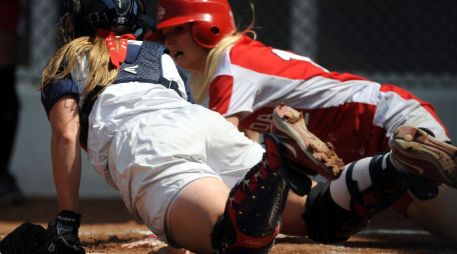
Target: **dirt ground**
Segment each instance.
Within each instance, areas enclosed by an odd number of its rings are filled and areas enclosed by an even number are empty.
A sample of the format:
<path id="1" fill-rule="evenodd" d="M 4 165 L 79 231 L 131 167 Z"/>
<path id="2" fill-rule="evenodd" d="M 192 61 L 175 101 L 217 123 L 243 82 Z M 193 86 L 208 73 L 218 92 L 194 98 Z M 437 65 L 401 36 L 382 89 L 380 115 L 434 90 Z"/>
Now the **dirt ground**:
<path id="1" fill-rule="evenodd" d="M 354 236 L 348 241 L 342 244 L 330 245 L 317 244 L 304 237 L 291 237 L 281 235 L 270 253 L 277 254 L 320 253 L 424 253 L 441 253 L 446 254 L 457 253 L 457 247 L 451 246 L 445 242 L 430 235 L 413 224 L 404 219 L 394 212 L 387 211 L 376 218 L 365 230 Z M 87 253 L 140 253 L 157 254 L 166 252 L 166 245 L 153 239 L 146 227 L 135 221 L 125 208 L 121 200 L 82 200 L 81 207 L 83 216 L 80 231 L 80 237 Z M 53 218 L 57 211 L 57 204 L 55 200 L 43 199 L 30 199 L 21 205 L 15 206 L 0 207 L 0 239 L 24 221 L 28 221 L 46 226 L 47 221 Z M 141 245 L 128 248 L 122 245 L 138 242 L 146 239 L 150 240 L 148 245 Z"/>

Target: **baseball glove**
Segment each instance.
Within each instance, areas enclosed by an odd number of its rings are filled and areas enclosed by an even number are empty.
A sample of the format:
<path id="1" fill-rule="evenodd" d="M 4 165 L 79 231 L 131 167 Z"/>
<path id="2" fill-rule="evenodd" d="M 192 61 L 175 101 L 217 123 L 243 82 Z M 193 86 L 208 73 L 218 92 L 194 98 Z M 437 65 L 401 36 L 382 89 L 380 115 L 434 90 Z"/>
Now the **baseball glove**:
<path id="1" fill-rule="evenodd" d="M 68 254 L 85 254 L 84 248 L 80 244 L 78 236 L 78 231 L 80 223 L 80 219 L 81 215 L 70 211 L 63 211 L 58 214 L 57 218 L 49 223 L 46 230 L 42 226 L 33 224 L 29 222 L 25 222 L 6 236 L 0 244 L 0 254 Z"/>
<path id="2" fill-rule="evenodd" d="M 4 238 L 0 243 L 0 254 L 36 254 L 40 253 L 41 246 L 40 241 L 40 236 L 46 231 L 42 226 L 33 224 L 29 222 L 25 222 L 15 229 Z"/>

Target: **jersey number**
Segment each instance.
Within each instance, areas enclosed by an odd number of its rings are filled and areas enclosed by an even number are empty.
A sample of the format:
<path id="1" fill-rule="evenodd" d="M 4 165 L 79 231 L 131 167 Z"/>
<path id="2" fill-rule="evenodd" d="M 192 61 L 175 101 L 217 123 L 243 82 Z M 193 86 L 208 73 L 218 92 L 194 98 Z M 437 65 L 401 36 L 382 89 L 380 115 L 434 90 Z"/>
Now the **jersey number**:
<path id="1" fill-rule="evenodd" d="M 259 114 L 253 122 L 249 125 L 249 129 L 260 132 L 268 132 L 270 129 L 270 127 L 272 119 L 272 115 L 271 113 L 269 114 Z"/>

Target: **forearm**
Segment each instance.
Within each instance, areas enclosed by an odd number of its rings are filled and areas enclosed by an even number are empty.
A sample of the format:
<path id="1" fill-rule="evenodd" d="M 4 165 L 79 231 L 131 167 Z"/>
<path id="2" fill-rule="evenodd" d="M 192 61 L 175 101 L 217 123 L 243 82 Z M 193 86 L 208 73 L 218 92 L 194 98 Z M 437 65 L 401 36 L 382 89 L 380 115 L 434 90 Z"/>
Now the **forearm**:
<path id="1" fill-rule="evenodd" d="M 49 115 L 52 130 L 51 145 L 51 152 L 54 180 L 60 207 L 61 210 L 78 211 L 79 188 L 80 184 L 81 168 L 81 152 L 79 140 L 79 111 L 77 102 L 74 98 L 67 96 L 58 101 L 53 107 Z"/>
<path id="2" fill-rule="evenodd" d="M 438 117 L 437 113 L 431 104 L 416 97 L 407 91 L 397 87 L 389 85 L 384 85 L 379 96 L 381 98 L 379 102 L 376 106 L 376 112 L 374 112 L 374 125 L 379 126 L 386 130 L 388 138 L 390 137 L 400 125 L 407 125 L 429 129 L 435 136 L 437 138 L 444 141 L 449 141 L 450 139 L 449 134 L 447 129 Z M 391 94 L 397 94 L 394 96 Z"/>
<path id="3" fill-rule="evenodd" d="M 255 142 L 260 143 L 260 133 L 256 131 L 249 129 L 244 129 L 244 132 L 247 137 Z"/>
<path id="4" fill-rule="evenodd" d="M 57 137 L 53 136 L 51 143 L 51 150 L 53 173 L 56 190 L 60 208 L 60 210 L 78 211 L 79 190 L 81 173 L 81 159 L 79 145 L 73 140 L 68 139 L 64 137 Z"/>
<path id="5" fill-rule="evenodd" d="M 256 131 L 250 129 L 246 129 L 240 128 L 239 123 L 240 125 L 240 119 L 246 116 L 242 113 L 237 113 L 239 114 L 236 114 L 226 117 L 226 120 L 233 124 L 233 125 L 237 126 L 240 131 L 244 133 L 246 137 L 247 137 L 255 142 L 260 143 L 260 133 Z"/>

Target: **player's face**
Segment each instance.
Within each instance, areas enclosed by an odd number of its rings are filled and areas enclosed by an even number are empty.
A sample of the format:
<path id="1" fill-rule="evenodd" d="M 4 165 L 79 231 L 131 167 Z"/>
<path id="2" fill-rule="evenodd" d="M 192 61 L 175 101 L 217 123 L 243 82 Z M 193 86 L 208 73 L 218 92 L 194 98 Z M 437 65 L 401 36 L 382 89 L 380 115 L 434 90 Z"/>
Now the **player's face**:
<path id="1" fill-rule="evenodd" d="M 165 46 L 169 49 L 171 56 L 179 66 L 188 71 L 193 72 L 200 71 L 202 68 L 206 60 L 206 57 L 209 51 L 208 49 L 202 47 L 195 42 L 192 35 L 192 24 L 183 24 L 175 26 L 166 28 L 161 31 L 164 41 Z"/>

